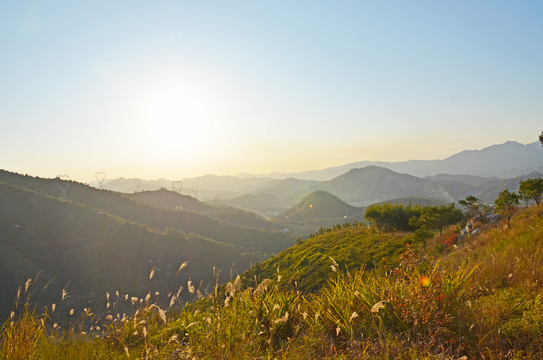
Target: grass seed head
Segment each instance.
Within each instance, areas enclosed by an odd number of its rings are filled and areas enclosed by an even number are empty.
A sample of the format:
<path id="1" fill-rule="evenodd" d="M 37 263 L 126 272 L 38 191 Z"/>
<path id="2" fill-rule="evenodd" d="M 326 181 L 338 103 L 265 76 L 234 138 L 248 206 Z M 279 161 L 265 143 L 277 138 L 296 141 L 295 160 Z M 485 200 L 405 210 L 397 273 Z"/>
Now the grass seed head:
<path id="1" fill-rule="evenodd" d="M 151 270 L 150 274 L 149 275 L 149 279 L 151 279 L 155 276 L 157 268 L 155 265 Z"/>
<path id="2" fill-rule="evenodd" d="M 177 272 L 178 275 L 183 269 L 185 269 L 188 265 L 188 261 L 186 261 L 182 263 L 179 268 Z"/>

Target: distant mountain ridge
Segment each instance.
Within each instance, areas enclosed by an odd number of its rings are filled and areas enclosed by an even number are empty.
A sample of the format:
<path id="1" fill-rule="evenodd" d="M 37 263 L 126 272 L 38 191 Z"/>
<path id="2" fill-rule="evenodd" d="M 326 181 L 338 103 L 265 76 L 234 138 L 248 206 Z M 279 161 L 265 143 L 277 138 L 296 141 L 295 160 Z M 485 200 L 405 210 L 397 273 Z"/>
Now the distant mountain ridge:
<path id="1" fill-rule="evenodd" d="M 368 166 L 361 169 L 353 169 L 325 183 L 321 188 L 337 196 L 341 199 L 347 199 L 348 203 L 355 206 L 364 206 L 394 198 L 410 196 L 416 196 L 453 202 L 454 198 L 445 190 L 438 183 L 406 174 L 401 174 L 385 168 L 376 166 Z"/>
<path id="2" fill-rule="evenodd" d="M 251 194 L 258 197 L 272 195 L 276 198 L 275 204 L 263 207 L 278 208 L 283 203 L 285 207 L 289 207 L 313 191 L 318 190 L 319 182 L 329 181 L 352 170 L 372 166 L 384 167 L 395 172 L 415 176 L 421 178 L 438 176 L 442 174 L 504 179 L 517 177 L 536 172 L 543 173 L 543 150 L 539 141 L 525 145 L 514 141 L 509 141 L 502 144 L 489 146 L 480 150 L 465 150 L 441 160 L 413 160 L 398 162 L 370 161 L 360 161 L 319 170 L 306 171 L 297 173 L 273 173 L 266 175 L 257 175 L 243 174 L 239 176 L 224 176 L 210 175 L 183 179 L 184 188 L 182 193 L 196 197 L 203 201 L 214 201 L 229 204 L 228 200 Z M 171 188 L 172 180 L 163 179 L 149 180 L 119 178 L 104 181 L 103 185 L 105 189 L 129 193 L 145 190 L 157 190 L 161 188 Z M 258 199 L 245 198 L 240 204 L 248 204 L 244 208 L 253 211 L 258 207 L 261 213 L 262 204 L 248 205 Z M 91 185 L 97 186 L 98 182 L 91 182 Z M 311 187 L 306 181 L 312 181 Z M 287 186 L 288 190 L 282 188 Z"/>
<path id="3" fill-rule="evenodd" d="M 397 162 L 371 161 L 363 161 L 350 163 L 343 165 L 319 170 L 315 170 L 296 173 L 273 173 L 267 176 L 278 178 L 294 177 L 299 179 L 312 180 L 329 180 L 355 168 L 361 168 L 374 165 L 387 168 L 394 171 L 412 175 L 419 177 L 432 176 L 440 174 L 467 175 L 507 178 L 524 175 L 534 171 L 543 172 L 543 153 L 540 142 L 521 144 L 515 141 L 509 141 L 502 144 L 489 146 L 480 150 L 465 150 L 441 160 L 413 160 Z"/>
<path id="4" fill-rule="evenodd" d="M 492 203 L 502 189 L 518 192 L 520 181 L 529 178 L 543 177 L 542 173 L 534 172 L 522 176 L 505 179 L 494 177 L 490 178 L 468 175 L 448 175 L 444 174 L 422 178 L 407 174 L 399 173 L 386 168 L 375 166 L 368 166 L 360 169 L 353 169 L 329 181 L 316 181 L 300 180 L 296 182 L 297 194 L 310 193 L 316 191 L 324 191 L 333 195 L 351 206 L 362 207 L 399 198 L 415 198 L 426 199 L 431 203 L 452 203 L 472 194 L 487 203 Z M 297 196 L 291 196 L 288 203 L 286 194 L 292 194 L 292 187 L 275 184 L 273 188 L 274 195 L 269 194 L 267 189 L 261 189 L 257 195 L 246 195 L 230 200 L 222 200 L 221 204 L 235 205 L 249 205 L 241 201 L 244 197 L 252 196 L 252 211 L 258 211 L 257 205 L 264 207 L 267 196 L 276 199 L 280 195 L 276 189 L 283 189 L 286 193 L 281 197 L 285 198 L 284 204 L 289 208 L 294 207 L 299 200 Z M 293 182 L 289 179 L 284 179 L 285 185 Z M 258 204 L 256 200 L 262 200 L 263 204 Z M 307 186 L 304 191 L 302 185 Z"/>

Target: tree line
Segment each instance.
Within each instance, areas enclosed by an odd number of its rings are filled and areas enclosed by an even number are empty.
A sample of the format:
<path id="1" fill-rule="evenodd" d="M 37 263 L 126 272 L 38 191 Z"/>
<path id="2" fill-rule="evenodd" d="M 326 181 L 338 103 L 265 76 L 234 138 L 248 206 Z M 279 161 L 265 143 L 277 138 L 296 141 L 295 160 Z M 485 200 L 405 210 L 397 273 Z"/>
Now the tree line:
<path id="1" fill-rule="evenodd" d="M 430 231 L 439 230 L 441 235 L 445 226 L 451 225 L 480 215 L 483 205 L 477 197 L 470 195 L 457 203 L 463 207 L 464 211 L 455 207 L 455 202 L 448 205 L 428 206 L 394 204 L 390 203 L 376 204 L 369 206 L 365 214 L 365 220 L 378 229 L 384 232 L 399 231 L 415 231 L 420 229 Z M 507 221 L 508 226 L 518 204 L 521 199 L 528 204 L 531 200 L 539 207 L 543 193 L 543 178 L 522 180 L 520 184 L 518 194 L 507 189 L 500 192 L 495 201 L 494 211 Z"/>

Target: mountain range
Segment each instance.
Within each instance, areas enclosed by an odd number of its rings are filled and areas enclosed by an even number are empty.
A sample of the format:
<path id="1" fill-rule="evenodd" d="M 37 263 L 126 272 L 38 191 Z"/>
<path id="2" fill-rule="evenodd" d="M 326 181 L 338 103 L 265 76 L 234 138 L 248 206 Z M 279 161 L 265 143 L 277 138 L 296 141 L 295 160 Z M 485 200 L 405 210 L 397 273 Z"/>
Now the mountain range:
<path id="1" fill-rule="evenodd" d="M 106 292 L 113 293 L 117 291 L 140 297 L 151 291 L 164 293 L 187 283 L 191 278 L 201 280 L 201 291 L 245 269 L 294 244 L 294 237 L 282 231 L 276 231 L 280 227 L 257 215 L 230 208 L 217 208 L 169 191 L 138 193 L 135 200 L 126 195 L 107 190 L 99 190 L 78 182 L 27 176 L 0 170 L 0 280 L 2 285 L 0 300 L 0 316 L 6 316 L 13 303 L 18 288 L 29 279 L 39 288 L 32 300 L 40 306 L 60 302 L 61 295 L 67 290 L 70 300 L 65 305 L 81 309 L 92 301 L 100 310 Z M 171 209 L 170 199 L 179 200 L 179 196 L 186 209 Z M 176 275 L 177 270 L 185 261 L 189 264 L 181 274 Z M 187 292 L 185 286 L 184 299 L 194 297 L 194 292 Z M 223 272 L 219 275 L 214 269 L 219 269 Z"/>
<path id="2" fill-rule="evenodd" d="M 354 168 L 362 168 L 368 166 L 378 166 L 387 168 L 394 171 L 420 177 L 432 176 L 440 174 L 463 175 L 467 174 L 475 176 L 509 178 L 524 175 L 533 171 L 543 172 L 543 154 L 540 141 L 528 144 L 521 144 L 512 140 L 502 144 L 490 146 L 480 150 L 465 150 L 441 160 L 414 160 L 395 162 L 373 161 L 361 161 L 324 169 L 293 173 L 273 173 L 268 177 L 277 178 L 294 177 L 300 179 L 326 181 L 338 176 Z"/>
<path id="3" fill-rule="evenodd" d="M 275 173 L 264 176 L 250 176 L 246 174 L 237 177 L 209 175 L 197 178 L 183 179 L 183 193 L 216 205 L 226 205 L 257 212 L 266 216 L 275 216 L 288 209 L 314 191 L 320 190 L 329 192 L 352 206 L 362 206 L 399 197 L 417 196 L 442 201 L 456 201 L 470 194 L 481 197 L 483 201 L 492 202 L 497 195 L 498 189 L 506 184 L 508 189 L 514 190 L 520 179 L 536 176 L 543 171 L 543 153 L 539 141 L 525 145 L 511 141 L 500 145 L 495 145 L 479 150 L 469 150 L 458 153 L 442 160 L 414 160 L 402 162 L 381 162 L 363 161 L 325 169 L 291 174 Z M 119 178 L 105 182 L 104 188 L 122 192 L 132 193 L 136 190 L 168 188 L 172 187 L 172 181 L 164 179 L 152 181 Z"/>

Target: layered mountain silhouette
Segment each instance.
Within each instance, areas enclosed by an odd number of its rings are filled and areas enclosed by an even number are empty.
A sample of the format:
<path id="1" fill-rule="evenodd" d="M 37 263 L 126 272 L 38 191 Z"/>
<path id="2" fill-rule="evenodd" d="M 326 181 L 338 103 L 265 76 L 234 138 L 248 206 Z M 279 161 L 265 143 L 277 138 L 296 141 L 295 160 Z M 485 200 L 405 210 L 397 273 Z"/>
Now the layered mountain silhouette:
<path id="1" fill-rule="evenodd" d="M 506 179 L 495 177 L 490 178 L 468 175 L 440 175 L 421 178 L 412 175 L 399 173 L 386 168 L 374 166 L 370 166 L 360 169 L 353 169 L 331 180 L 322 182 L 300 180 L 296 181 L 298 194 L 304 193 L 303 188 L 299 185 L 306 184 L 305 192 L 324 191 L 333 195 L 351 206 L 362 207 L 375 203 L 390 201 L 400 198 L 412 198 L 425 199 L 429 202 L 438 203 L 451 203 L 462 199 L 469 195 L 474 195 L 484 202 L 492 203 L 502 189 L 518 191 L 520 181 L 529 178 L 543 177 L 542 173 L 534 172 L 522 176 Z M 268 193 L 266 189 L 261 190 L 257 196 L 264 202 L 259 204 L 255 202 L 251 210 L 256 211 L 260 208 L 266 208 L 266 196 L 277 199 L 279 195 L 277 189 L 286 188 L 283 202 L 287 208 L 294 207 L 299 201 L 297 196 L 292 196 L 288 203 L 288 194 L 293 193 L 287 186 L 281 187 L 281 183 L 273 185 L 273 195 Z M 242 198 L 236 198 L 229 200 L 222 200 L 221 204 L 233 205 Z M 284 179 L 285 185 L 293 181 Z"/>
<path id="2" fill-rule="evenodd" d="M 59 301 L 62 288 L 69 292 L 72 307 L 84 307 L 89 302 L 104 298 L 106 292 L 122 292 L 140 297 L 151 291 L 168 292 L 176 289 L 190 278 L 201 281 L 202 293 L 208 285 L 212 287 L 217 279 L 214 269 L 222 269 L 219 281 L 229 280 L 231 273 L 242 272 L 252 264 L 261 261 L 294 243 L 294 238 L 287 233 L 240 225 L 187 210 L 169 209 L 135 200 L 115 192 L 96 189 L 78 182 L 37 178 L 0 170 L 0 278 L 2 282 L 0 313 L 6 315 L 12 304 L 18 288 L 30 278 L 40 288 L 32 299 L 41 305 Z M 248 222 L 248 213 L 233 209 L 231 213 Z M 210 211 L 211 205 L 199 204 L 195 199 L 193 206 L 203 211 Z M 183 262 L 190 264 L 179 276 L 175 273 Z M 270 223 L 254 214 L 255 223 Z M 158 199 L 165 203 L 170 199 L 159 192 Z M 228 209 L 221 216 L 229 216 Z M 186 292 L 185 297 L 194 296 Z"/>
<path id="3" fill-rule="evenodd" d="M 344 174 L 324 183 L 320 188 L 326 190 L 353 205 L 362 206 L 395 198 L 410 196 L 415 196 L 454 202 L 454 198 L 437 183 L 430 180 L 423 179 L 407 174 L 401 174 L 385 168 L 374 166 L 369 166 L 361 169 L 353 169 Z"/>
<path id="4" fill-rule="evenodd" d="M 352 169 L 370 166 L 377 166 L 384 167 L 397 172 L 413 175 L 419 177 L 431 176 L 440 174 L 463 175 L 471 175 L 487 177 L 495 177 L 508 178 L 520 176 L 536 171 L 543 172 L 543 153 L 540 142 L 536 142 L 524 145 L 514 141 L 509 141 L 499 145 L 493 145 L 480 150 L 465 150 L 441 160 L 414 160 L 395 162 L 373 161 L 364 161 L 351 163 L 340 166 L 317 170 L 295 173 L 274 173 L 269 176 L 276 178 L 294 177 L 300 179 L 325 181 L 336 177 Z"/>
<path id="5" fill-rule="evenodd" d="M 217 205 L 231 206 L 259 213 L 267 217 L 273 217 L 294 206 L 306 196 L 315 191 L 322 190 L 330 193 L 352 206 L 365 206 L 374 202 L 384 201 L 400 197 L 416 197 L 448 202 L 459 200 L 468 195 L 475 195 L 488 202 L 492 202 L 500 191 L 494 190 L 504 186 L 516 192 L 519 179 L 538 176 L 543 170 L 543 152 L 539 142 L 524 145 L 513 141 L 499 145 L 495 145 L 479 150 L 469 150 L 460 152 L 442 160 L 415 160 L 400 162 L 385 162 L 363 161 L 320 170 L 286 174 L 276 173 L 265 176 L 244 175 L 238 177 L 209 175 L 197 178 L 184 179 L 185 189 L 182 193 L 190 195 L 191 188 L 199 188 L 198 199 Z M 163 179 L 148 182 L 142 181 L 141 187 L 167 187 L 171 185 L 171 181 Z M 104 185 L 120 191 L 124 191 L 120 180 L 112 180 Z M 134 193 L 134 179 L 123 181 L 127 184 L 125 192 Z"/>
<path id="6" fill-rule="evenodd" d="M 253 212 L 241 210 L 244 207 L 220 206 L 216 206 L 199 201 L 198 198 L 163 189 L 152 191 L 144 191 L 126 195 L 128 198 L 165 209 L 180 210 L 188 211 L 209 216 L 209 217 L 237 225 L 261 229 L 272 230 L 283 230 L 281 226 L 265 219 L 261 216 Z"/>

